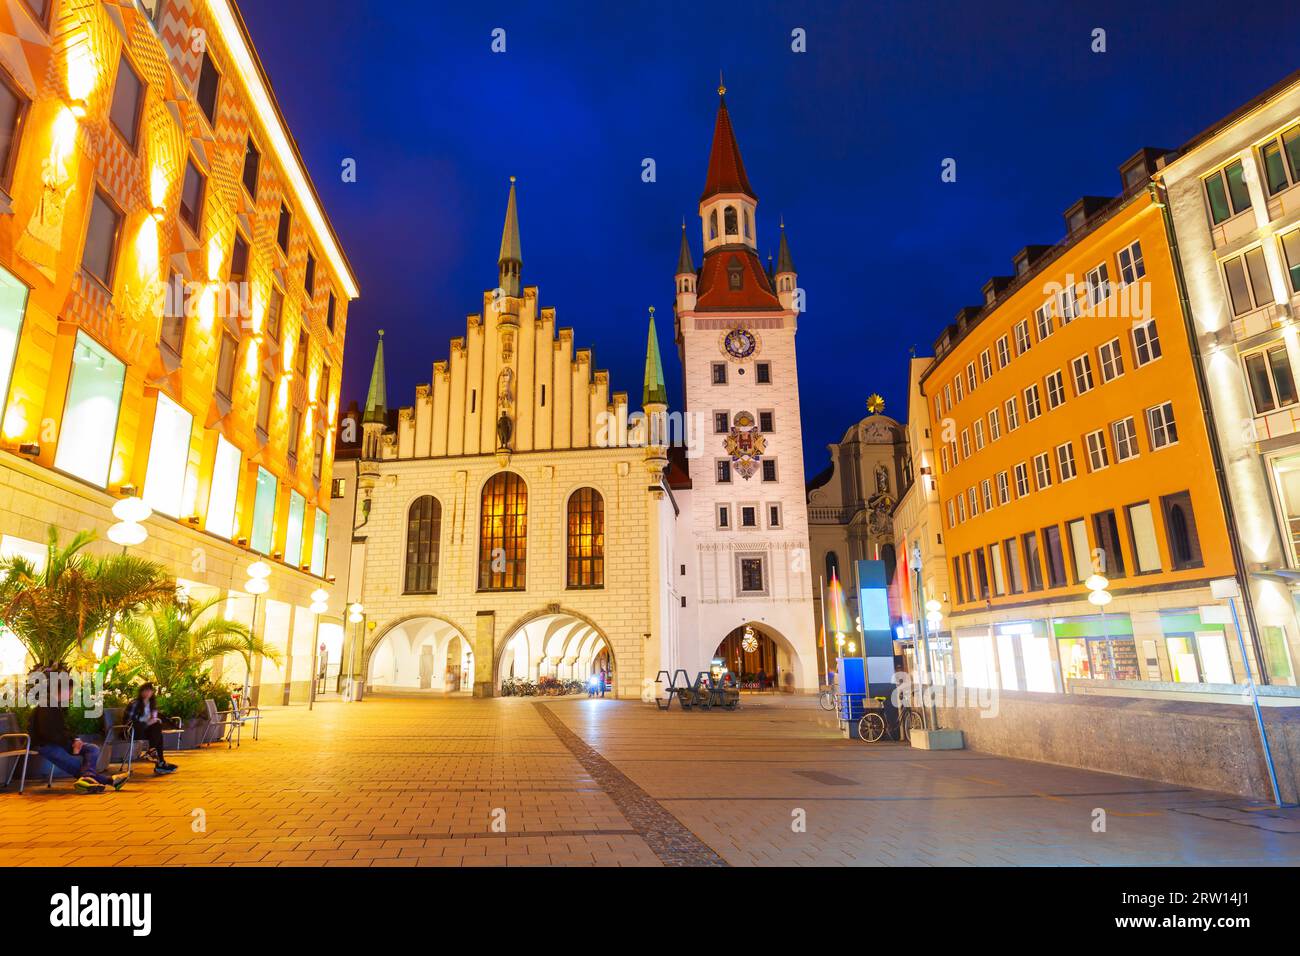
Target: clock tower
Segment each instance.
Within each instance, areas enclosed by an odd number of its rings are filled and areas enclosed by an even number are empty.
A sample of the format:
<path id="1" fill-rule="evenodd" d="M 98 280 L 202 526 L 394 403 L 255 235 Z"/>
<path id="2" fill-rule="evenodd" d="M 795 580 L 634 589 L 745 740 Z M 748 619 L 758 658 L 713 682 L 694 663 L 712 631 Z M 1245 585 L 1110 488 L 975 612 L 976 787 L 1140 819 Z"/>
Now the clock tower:
<path id="1" fill-rule="evenodd" d="M 676 277 L 675 339 L 683 369 L 685 408 L 692 435 L 688 488 L 675 492 L 683 502 L 676 553 L 684 559 L 678 569 L 683 603 L 677 661 L 664 661 L 694 674 L 719 659 L 738 677 L 761 672 L 784 690 L 816 691 L 819 669 L 811 590 L 814 578 L 809 548 L 795 342 L 802 296 L 782 225 L 777 270 L 771 275 L 762 267 L 757 250 L 757 197 L 748 179 L 725 99 L 725 88 L 721 86 L 705 186 L 699 201 L 703 255 L 697 271 L 684 227 Z"/>

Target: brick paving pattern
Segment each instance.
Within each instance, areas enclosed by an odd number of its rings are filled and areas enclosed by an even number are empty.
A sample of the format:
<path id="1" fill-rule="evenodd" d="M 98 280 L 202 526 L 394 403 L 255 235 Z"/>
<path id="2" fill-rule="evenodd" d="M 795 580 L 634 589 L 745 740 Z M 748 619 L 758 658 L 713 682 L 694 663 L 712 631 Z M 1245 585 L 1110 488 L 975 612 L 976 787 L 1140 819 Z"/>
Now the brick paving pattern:
<path id="1" fill-rule="evenodd" d="M 748 696 L 739 712 L 664 712 L 635 701 L 571 699 L 384 699 L 268 710 L 261 741 L 177 755 L 180 773 L 159 779 L 140 771 L 122 793 L 78 796 L 63 779 L 50 791 L 34 781 L 26 794 L 0 793 L 0 866 L 117 865 L 279 866 L 662 865 L 705 863 L 740 865 L 1165 865 L 1300 864 L 1300 815 L 1230 796 L 1149 781 L 961 752 L 920 752 L 892 743 L 871 745 L 840 739 L 832 722 L 807 699 Z M 1097 810 L 1105 811 L 1106 832 L 1092 830 Z"/>

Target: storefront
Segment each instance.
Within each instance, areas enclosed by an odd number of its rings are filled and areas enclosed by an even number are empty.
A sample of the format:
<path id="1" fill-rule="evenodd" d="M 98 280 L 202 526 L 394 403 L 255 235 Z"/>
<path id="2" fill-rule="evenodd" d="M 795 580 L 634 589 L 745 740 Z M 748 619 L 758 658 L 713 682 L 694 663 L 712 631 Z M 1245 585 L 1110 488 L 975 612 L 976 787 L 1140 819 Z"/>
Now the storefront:
<path id="1" fill-rule="evenodd" d="M 1229 684 L 1235 683 L 1228 650 L 1228 637 L 1223 624 L 1205 624 L 1196 609 L 1184 611 L 1163 611 L 1160 616 L 1160 625 L 1168 657 L 1171 680 L 1180 683 L 1206 683 Z"/>
<path id="2" fill-rule="evenodd" d="M 1053 637 L 1056 641 L 1062 677 L 1065 681 L 1072 679 L 1102 679 L 1139 680 L 1141 676 L 1131 620 L 1127 614 L 1107 614 L 1053 620 L 1051 624 Z"/>

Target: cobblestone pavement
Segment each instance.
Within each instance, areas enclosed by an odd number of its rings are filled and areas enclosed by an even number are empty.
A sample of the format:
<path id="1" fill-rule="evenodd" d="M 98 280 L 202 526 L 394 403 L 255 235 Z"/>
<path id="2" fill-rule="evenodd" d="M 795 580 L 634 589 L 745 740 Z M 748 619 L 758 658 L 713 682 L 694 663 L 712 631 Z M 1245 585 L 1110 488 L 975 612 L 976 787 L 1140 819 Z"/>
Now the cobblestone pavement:
<path id="1" fill-rule="evenodd" d="M 405 866 L 488 865 L 647 865 L 1300 864 L 1300 812 L 1275 810 L 1233 797 L 1148 781 L 961 752 L 919 752 L 900 745 L 847 742 L 808 698 L 749 697 L 737 713 L 660 712 L 641 702 L 575 699 L 374 699 L 268 711 L 261 741 L 177 755 L 180 773 L 159 779 L 140 771 L 120 794 L 75 796 L 66 781 L 32 783 L 26 794 L 0 793 L 0 866 L 87 864 Z M 1105 833 L 1092 829 L 1099 809 L 1105 812 Z"/>

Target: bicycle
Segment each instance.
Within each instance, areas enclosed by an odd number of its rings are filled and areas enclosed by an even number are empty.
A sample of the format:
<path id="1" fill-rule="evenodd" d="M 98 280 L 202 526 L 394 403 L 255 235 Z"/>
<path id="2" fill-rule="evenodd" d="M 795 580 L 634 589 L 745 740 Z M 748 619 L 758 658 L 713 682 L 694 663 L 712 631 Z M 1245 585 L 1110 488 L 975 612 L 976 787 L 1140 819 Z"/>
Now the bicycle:
<path id="1" fill-rule="evenodd" d="M 887 696 L 875 696 L 876 705 L 861 718 L 858 725 L 860 739 L 872 743 L 880 741 L 889 733 L 892 739 L 909 743 L 913 731 L 924 729 L 925 723 L 923 712 L 906 704 L 901 709 L 894 707 Z"/>

